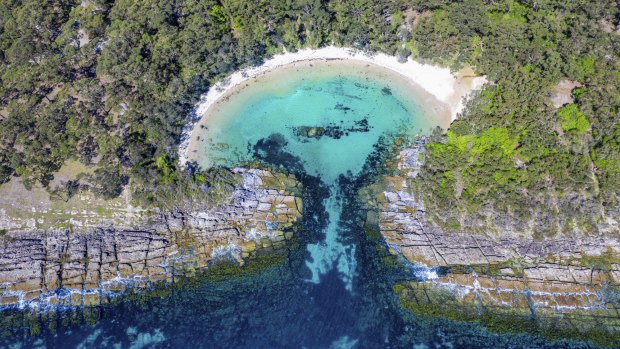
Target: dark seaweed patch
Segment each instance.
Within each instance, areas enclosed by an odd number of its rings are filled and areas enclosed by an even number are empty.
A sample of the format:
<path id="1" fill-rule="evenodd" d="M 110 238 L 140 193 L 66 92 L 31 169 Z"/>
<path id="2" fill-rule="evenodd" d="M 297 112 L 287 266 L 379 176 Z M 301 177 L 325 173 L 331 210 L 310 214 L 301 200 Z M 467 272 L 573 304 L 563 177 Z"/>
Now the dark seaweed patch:
<path id="1" fill-rule="evenodd" d="M 301 142 L 306 142 L 310 139 L 315 139 L 317 140 L 323 137 L 327 137 L 335 139 L 339 139 L 344 136 L 347 136 L 351 133 L 364 133 L 369 132 L 372 128 L 369 124 L 367 117 L 363 119 L 355 121 L 353 126 L 347 128 L 340 125 L 336 125 L 332 123 L 326 126 L 306 126 L 290 127 L 291 130 L 296 139 Z"/>
<path id="2" fill-rule="evenodd" d="M 254 156 L 258 159 L 269 164 L 281 167 L 286 168 L 290 171 L 299 172 L 303 172 L 304 167 L 300 158 L 284 150 L 288 142 L 282 134 L 276 133 L 266 138 L 260 139 L 253 147 Z"/>
<path id="3" fill-rule="evenodd" d="M 345 112 L 352 110 L 351 108 L 340 103 L 337 103 L 335 107 L 333 108 L 336 110 L 340 110 Z"/>

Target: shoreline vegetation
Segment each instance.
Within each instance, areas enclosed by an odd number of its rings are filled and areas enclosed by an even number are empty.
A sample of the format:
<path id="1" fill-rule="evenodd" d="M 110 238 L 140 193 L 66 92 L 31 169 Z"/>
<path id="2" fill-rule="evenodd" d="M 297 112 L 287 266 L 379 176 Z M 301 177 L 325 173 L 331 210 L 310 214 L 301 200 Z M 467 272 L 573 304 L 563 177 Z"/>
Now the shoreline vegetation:
<path id="1" fill-rule="evenodd" d="M 85 190 L 105 199 L 118 198 L 126 188 L 137 203 L 146 207 L 168 207 L 171 200 L 200 195 L 206 173 L 196 173 L 196 167 L 179 167 L 179 144 L 186 140 L 199 99 L 213 83 L 243 67 L 254 66 L 281 52 L 330 45 L 353 47 L 361 52 L 383 52 L 397 57 L 449 67 L 455 71 L 470 65 L 492 82 L 469 100 L 461 116 L 450 126 L 449 136 L 435 136 L 420 191 L 426 191 L 427 211 L 440 213 L 445 226 L 476 226 L 477 222 L 519 220 L 516 231 L 532 225 L 540 238 L 560 231 L 589 230 L 598 221 L 601 204 L 617 216 L 620 175 L 617 115 L 619 102 L 617 71 L 618 11 L 615 1 L 533 4 L 516 1 L 494 2 L 369 1 L 304 3 L 231 2 L 224 5 L 191 2 L 70 1 L 59 7 L 30 0 L 8 3 L 0 8 L 5 23 L 0 58 L 3 65 L 0 122 L 3 144 L 0 148 L 0 184 L 19 178 L 27 189 L 40 186 L 57 197 L 67 198 Z M 90 168 L 83 177 L 57 183 L 58 171 L 71 160 Z M 490 217 L 499 211 L 507 220 Z"/>
<path id="2" fill-rule="evenodd" d="M 487 81 L 485 77 L 474 75 L 472 68 L 466 67 L 453 74 L 450 69 L 433 65 L 423 64 L 413 60 L 400 61 L 398 57 L 380 53 L 366 53 L 352 48 L 329 46 L 318 49 L 304 49 L 294 52 L 286 52 L 276 55 L 259 65 L 239 70 L 214 84 L 207 93 L 201 96 L 200 101 L 193 110 L 194 114 L 193 122 L 188 123 L 182 137 L 183 141 L 179 147 L 179 162 L 182 167 L 191 159 L 190 152 L 195 149 L 197 140 L 194 132 L 208 120 L 208 115 L 214 107 L 231 96 L 253 83 L 260 83 L 259 79 L 267 74 L 291 67 L 296 67 L 319 62 L 332 62 L 337 61 L 352 65 L 364 65 L 363 69 L 380 69 L 405 79 L 411 84 L 416 93 L 422 95 L 421 101 L 430 113 L 438 112 L 438 118 L 449 117 L 449 121 L 441 125 L 446 130 L 450 122 L 455 120 L 458 114 L 463 111 L 465 101 L 472 92 L 481 88 Z"/>

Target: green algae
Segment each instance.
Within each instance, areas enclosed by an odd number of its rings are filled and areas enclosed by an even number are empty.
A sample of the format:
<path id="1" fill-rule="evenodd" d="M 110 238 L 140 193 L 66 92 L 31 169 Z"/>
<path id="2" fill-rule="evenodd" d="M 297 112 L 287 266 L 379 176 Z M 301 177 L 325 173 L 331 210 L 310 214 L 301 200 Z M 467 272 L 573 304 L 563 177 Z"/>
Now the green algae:
<path id="1" fill-rule="evenodd" d="M 581 253 L 580 258 L 573 261 L 579 264 L 578 265 L 584 266 L 593 269 L 601 270 L 605 272 L 608 272 L 612 270 L 612 265 L 615 264 L 620 265 L 620 257 L 618 254 L 614 253 L 610 246 L 609 248 L 598 256 L 594 256 Z"/>
<path id="2" fill-rule="evenodd" d="M 270 253 L 264 254 L 250 260 L 246 264 L 242 266 L 234 262 L 223 262 L 216 264 L 205 273 L 204 280 L 212 282 L 218 282 L 233 278 L 248 277 L 254 276 L 267 269 L 276 267 L 284 264 L 286 260 L 286 254 L 282 252 L 274 252 Z"/>
<path id="3" fill-rule="evenodd" d="M 523 277 L 525 269 L 536 265 L 532 263 L 528 263 L 521 258 L 511 258 L 505 261 L 496 263 L 473 264 L 467 265 L 455 265 L 449 266 L 451 273 L 458 274 L 468 274 L 475 271 L 478 275 L 496 276 L 505 275 L 507 274 L 501 270 L 510 269 L 512 273 L 512 276 Z"/>

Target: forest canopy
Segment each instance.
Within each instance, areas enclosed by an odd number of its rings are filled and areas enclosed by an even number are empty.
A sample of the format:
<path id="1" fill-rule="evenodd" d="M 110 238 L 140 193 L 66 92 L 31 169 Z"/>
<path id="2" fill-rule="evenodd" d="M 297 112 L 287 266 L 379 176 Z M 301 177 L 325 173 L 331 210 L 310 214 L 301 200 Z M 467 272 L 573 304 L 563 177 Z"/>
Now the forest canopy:
<path id="1" fill-rule="evenodd" d="M 333 44 L 406 57 L 454 68 L 470 65 L 493 81 L 474 97 L 446 135 L 436 133 L 428 147 L 427 159 L 417 187 L 429 211 L 436 213 L 436 223 L 457 229 L 487 212 L 497 211 L 531 220 L 542 208 L 578 218 L 584 227 L 600 217 L 601 207 L 617 207 L 620 190 L 620 54 L 619 5 L 617 1 L 502 0 L 498 1 L 474 0 L 332 0 L 206 0 L 96 0 L 74 1 L 4 0 L 0 5 L 0 184 L 18 175 L 26 186 L 47 185 L 66 159 L 76 159 L 97 169 L 88 180 L 92 191 L 105 197 L 116 197 L 127 184 L 143 204 L 154 204 L 166 198 L 167 189 L 176 190 L 189 180 L 200 182 L 203 175 L 177 168 L 177 148 L 196 101 L 212 83 L 240 67 L 257 64 L 267 57 L 282 51 Z M 570 103 L 557 108 L 547 98 L 560 81 L 575 82 Z M 556 230 L 571 224 L 567 218 L 542 222 L 541 230 Z"/>

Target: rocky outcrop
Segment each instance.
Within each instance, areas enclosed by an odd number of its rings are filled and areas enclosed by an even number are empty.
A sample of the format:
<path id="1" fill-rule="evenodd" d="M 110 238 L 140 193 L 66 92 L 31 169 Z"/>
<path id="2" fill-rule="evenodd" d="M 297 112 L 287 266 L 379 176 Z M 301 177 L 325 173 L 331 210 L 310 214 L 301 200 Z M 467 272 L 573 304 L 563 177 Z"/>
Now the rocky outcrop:
<path id="1" fill-rule="evenodd" d="M 560 81 L 557 85 L 553 87 L 550 93 L 547 97 L 547 99 L 554 108 L 559 108 L 567 104 L 574 103 L 574 99 L 572 95 L 573 89 L 583 86 L 578 82 L 565 79 Z"/>
<path id="2" fill-rule="evenodd" d="M 405 303 L 422 307 L 431 305 L 437 309 L 442 309 L 448 304 L 473 308 L 472 312 L 479 315 L 491 308 L 496 312 L 505 311 L 530 317 L 545 315 L 567 319 L 577 313 L 608 320 L 605 325 L 608 331 L 620 333 L 620 296 L 618 289 L 620 282 L 620 233 L 606 232 L 599 235 L 559 236 L 537 239 L 509 232 L 479 231 L 457 233 L 444 231 L 427 220 L 423 204 L 417 200 L 412 188 L 423 158 L 424 140 L 400 152 L 396 176 L 385 177 L 383 182 L 371 191 L 376 196 L 371 201 L 379 212 L 378 217 L 372 217 L 392 253 L 403 256 L 416 272 L 417 282 L 405 282 L 397 287 Z M 590 321 L 590 327 L 598 324 Z"/>
<path id="3" fill-rule="evenodd" d="M 144 213 L 141 224 L 130 226 L 102 226 L 77 232 L 70 229 L 36 231 L 5 230 L 0 240 L 0 304 L 7 306 L 32 307 L 37 308 L 52 305 L 90 305 L 105 302 L 127 287 L 143 287 L 162 280 L 173 281 L 176 275 L 208 268 L 220 260 L 232 260 L 240 263 L 260 253 L 282 248 L 292 237 L 292 225 L 301 215 L 302 207 L 299 184 L 294 178 L 261 170 L 236 169 L 243 182 L 234 189 L 229 202 L 207 210 Z"/>

